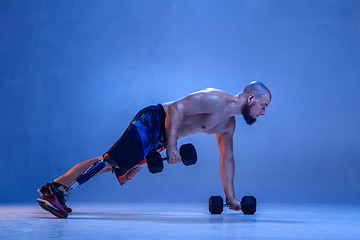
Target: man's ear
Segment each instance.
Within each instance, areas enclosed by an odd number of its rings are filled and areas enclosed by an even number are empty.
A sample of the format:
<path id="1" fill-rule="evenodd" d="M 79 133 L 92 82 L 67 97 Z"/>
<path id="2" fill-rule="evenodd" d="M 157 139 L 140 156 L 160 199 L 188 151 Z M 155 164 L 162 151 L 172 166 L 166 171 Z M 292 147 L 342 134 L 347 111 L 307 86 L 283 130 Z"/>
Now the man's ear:
<path id="1" fill-rule="evenodd" d="M 255 101 L 255 98 L 254 94 L 249 94 L 247 98 L 247 103 L 250 104 Z"/>

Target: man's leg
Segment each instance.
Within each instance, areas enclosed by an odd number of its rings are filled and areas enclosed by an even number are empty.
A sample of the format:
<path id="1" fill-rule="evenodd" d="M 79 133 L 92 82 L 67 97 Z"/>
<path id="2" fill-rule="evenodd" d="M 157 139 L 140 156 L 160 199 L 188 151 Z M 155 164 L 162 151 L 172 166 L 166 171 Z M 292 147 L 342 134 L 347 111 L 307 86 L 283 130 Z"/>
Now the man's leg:
<path id="1" fill-rule="evenodd" d="M 76 181 L 79 176 L 92 166 L 95 162 L 103 160 L 103 156 L 91 159 L 82 162 L 76 165 L 69 170 L 67 172 L 56 179 L 53 181 L 55 182 L 65 186 L 69 186 Z M 105 167 L 98 173 L 96 175 L 107 172 L 112 171 L 112 167 L 110 164 L 106 163 Z"/>
<path id="2" fill-rule="evenodd" d="M 124 133 L 112 147 L 103 156 L 85 161 L 78 164 L 72 168 L 67 172 L 52 182 L 46 184 L 37 190 L 41 197 L 37 200 L 40 206 L 60 218 L 66 218 L 71 209 L 65 205 L 65 197 L 66 193 L 70 194 L 72 188 L 78 184 L 82 184 L 89 180 L 92 176 L 113 170 L 113 165 L 116 169 L 115 172 L 120 184 L 123 184 L 131 179 L 139 170 L 142 163 L 148 151 L 155 149 L 150 149 L 154 141 L 162 141 L 165 123 L 165 112 L 160 104 L 156 106 L 151 106 L 140 110 Z M 158 110 L 162 110 L 162 120 L 159 122 Z M 155 137 L 153 132 L 158 132 Z M 149 129 L 149 122 L 151 127 Z"/>

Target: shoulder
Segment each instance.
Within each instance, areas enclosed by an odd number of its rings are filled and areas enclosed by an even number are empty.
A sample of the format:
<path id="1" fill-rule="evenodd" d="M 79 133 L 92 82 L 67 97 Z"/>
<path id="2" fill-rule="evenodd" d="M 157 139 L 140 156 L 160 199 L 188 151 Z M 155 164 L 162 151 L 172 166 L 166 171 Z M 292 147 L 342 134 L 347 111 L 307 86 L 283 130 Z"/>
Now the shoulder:
<path id="1" fill-rule="evenodd" d="M 226 105 L 226 98 L 223 91 L 208 88 L 208 89 L 201 90 L 193 93 L 179 100 L 172 102 L 170 105 L 177 108 L 181 110 L 186 114 L 214 113 Z"/>
<path id="2" fill-rule="evenodd" d="M 190 94 L 191 95 L 211 95 L 224 96 L 222 97 L 228 96 L 232 96 L 232 95 L 222 90 L 214 88 L 207 88 L 200 90 Z"/>
<path id="3" fill-rule="evenodd" d="M 193 99 L 198 101 L 207 102 L 208 104 L 223 105 L 230 101 L 233 101 L 234 97 L 234 96 L 222 90 L 217 89 L 213 88 L 208 88 L 192 93 L 185 98 L 188 99 Z"/>

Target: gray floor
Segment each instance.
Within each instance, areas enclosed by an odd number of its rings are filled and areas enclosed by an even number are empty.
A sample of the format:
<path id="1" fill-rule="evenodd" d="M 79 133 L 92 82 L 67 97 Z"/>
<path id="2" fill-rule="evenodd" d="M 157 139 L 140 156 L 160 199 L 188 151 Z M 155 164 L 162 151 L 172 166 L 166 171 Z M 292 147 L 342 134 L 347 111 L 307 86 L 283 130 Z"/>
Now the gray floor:
<path id="1" fill-rule="evenodd" d="M 0 239 L 136 239 L 245 239 L 360 239 L 360 205 L 330 205 L 308 204 L 304 205 L 286 204 L 263 204 L 259 206 L 256 215 L 246 216 L 241 213 L 227 210 L 221 215 L 209 215 L 206 204 L 194 203 L 165 204 L 153 203 L 142 204 L 138 203 L 104 203 L 84 204 L 76 203 L 71 204 L 75 212 L 66 219 L 58 219 L 41 209 L 36 203 L 21 204 L 0 204 Z"/>

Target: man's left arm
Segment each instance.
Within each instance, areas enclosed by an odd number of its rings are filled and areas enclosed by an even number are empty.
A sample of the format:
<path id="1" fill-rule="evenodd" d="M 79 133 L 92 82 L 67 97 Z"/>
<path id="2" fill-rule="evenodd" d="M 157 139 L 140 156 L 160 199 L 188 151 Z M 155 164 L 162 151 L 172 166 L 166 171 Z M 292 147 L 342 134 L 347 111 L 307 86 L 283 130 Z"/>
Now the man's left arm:
<path id="1" fill-rule="evenodd" d="M 235 197 L 234 184 L 235 167 L 235 163 L 233 155 L 233 138 L 235 127 L 235 118 L 231 118 L 229 122 L 229 129 L 227 132 L 216 134 L 216 138 L 220 156 L 220 170 L 223 187 L 225 194 L 227 203 L 230 204 L 230 209 L 239 210 L 241 209 L 241 205 L 239 200 Z"/>

